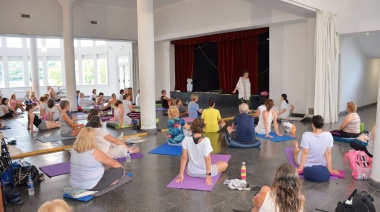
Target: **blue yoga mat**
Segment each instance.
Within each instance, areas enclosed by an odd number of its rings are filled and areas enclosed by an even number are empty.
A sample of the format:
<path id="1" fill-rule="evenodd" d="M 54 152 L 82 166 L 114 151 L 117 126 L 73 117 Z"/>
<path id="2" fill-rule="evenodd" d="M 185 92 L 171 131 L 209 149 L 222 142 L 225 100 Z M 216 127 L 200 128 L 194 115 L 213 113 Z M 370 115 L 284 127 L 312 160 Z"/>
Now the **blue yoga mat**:
<path id="1" fill-rule="evenodd" d="M 270 132 L 269 136 L 273 136 L 273 138 L 267 138 L 266 139 L 265 134 L 257 134 L 258 137 L 268 140 L 275 142 L 279 142 L 291 140 L 295 140 L 296 138 L 286 135 L 281 136 L 277 136 L 276 133 L 272 132 Z"/>
<path id="2" fill-rule="evenodd" d="M 170 146 L 169 144 L 165 143 L 157 147 L 149 152 L 151 154 L 155 154 L 166 155 L 177 156 L 182 154 L 182 146 Z"/>
<path id="3" fill-rule="evenodd" d="M 368 146 L 368 143 L 364 142 L 361 141 L 354 138 L 345 138 L 333 136 L 334 141 L 342 142 L 347 143 L 351 143 L 349 142 L 354 141 L 362 145 L 367 146 Z"/>
<path id="4" fill-rule="evenodd" d="M 7 126 L 4 128 L 0 128 L 0 130 L 12 129 L 10 128 L 12 127 Z"/>
<path id="5" fill-rule="evenodd" d="M 74 198 L 67 194 L 64 194 L 63 197 L 79 201 L 83 202 L 87 202 L 94 198 L 94 196 L 86 196 L 79 198 Z"/>

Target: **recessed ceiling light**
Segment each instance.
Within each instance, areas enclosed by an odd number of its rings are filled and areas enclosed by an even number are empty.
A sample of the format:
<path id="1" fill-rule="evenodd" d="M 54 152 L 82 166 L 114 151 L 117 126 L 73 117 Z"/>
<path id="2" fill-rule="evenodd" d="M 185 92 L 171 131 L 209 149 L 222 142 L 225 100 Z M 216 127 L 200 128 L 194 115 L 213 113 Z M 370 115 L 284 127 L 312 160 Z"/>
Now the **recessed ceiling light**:
<path id="1" fill-rule="evenodd" d="M 369 35 L 371 33 L 367 32 L 366 35 Z"/>

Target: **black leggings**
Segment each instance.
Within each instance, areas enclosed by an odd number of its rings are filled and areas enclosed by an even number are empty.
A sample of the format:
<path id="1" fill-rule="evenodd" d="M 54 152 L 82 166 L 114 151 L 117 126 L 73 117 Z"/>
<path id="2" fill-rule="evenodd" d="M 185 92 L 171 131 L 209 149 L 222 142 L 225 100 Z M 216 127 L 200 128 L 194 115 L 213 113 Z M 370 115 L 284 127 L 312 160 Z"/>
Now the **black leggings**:
<path id="1" fill-rule="evenodd" d="M 369 153 L 366 147 L 366 146 L 363 145 L 355 141 L 350 141 L 350 144 L 351 148 L 352 148 L 358 151 L 364 151 L 368 156 L 372 158 L 374 156 L 370 153 Z"/>
<path id="2" fill-rule="evenodd" d="M 12 112 L 10 112 L 6 114 L 1 117 L 0 118 L 1 119 L 5 119 L 14 117 Z"/>
<path id="3" fill-rule="evenodd" d="M 107 188 L 108 187 L 114 182 L 124 176 L 124 172 L 123 168 L 119 167 L 120 168 L 110 168 L 104 172 L 103 176 L 102 177 L 94 188 L 90 189 L 93 191 L 102 191 L 102 190 Z"/>
<path id="4" fill-rule="evenodd" d="M 342 130 L 334 130 L 329 132 L 336 132 L 340 134 L 341 135 L 339 135 L 332 133 L 333 136 L 347 138 L 355 138 L 359 137 L 360 133 L 358 134 L 352 133 L 348 133 Z"/>

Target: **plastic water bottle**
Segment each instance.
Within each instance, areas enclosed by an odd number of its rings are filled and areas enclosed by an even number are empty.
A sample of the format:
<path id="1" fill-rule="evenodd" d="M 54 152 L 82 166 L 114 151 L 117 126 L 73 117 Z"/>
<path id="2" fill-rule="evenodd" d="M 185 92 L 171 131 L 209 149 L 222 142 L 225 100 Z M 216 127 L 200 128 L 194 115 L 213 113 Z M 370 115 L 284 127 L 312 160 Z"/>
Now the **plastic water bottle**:
<path id="1" fill-rule="evenodd" d="M 46 114 L 43 115 L 43 120 L 47 121 L 46 120 Z"/>
<path id="2" fill-rule="evenodd" d="M 119 137 L 118 139 L 122 141 L 123 141 L 124 135 L 124 133 L 122 132 Z"/>
<path id="3" fill-rule="evenodd" d="M 296 133 L 296 127 L 294 123 L 292 127 L 291 133 L 294 134 Z"/>
<path id="4" fill-rule="evenodd" d="M 242 162 L 241 171 L 241 180 L 246 180 L 246 169 L 245 162 Z"/>
<path id="5" fill-rule="evenodd" d="M 126 162 L 131 162 L 131 157 L 130 152 L 127 152 L 126 158 Z"/>
<path id="6" fill-rule="evenodd" d="M 34 191 L 34 185 L 30 175 L 28 177 L 27 185 L 28 189 L 28 193 L 31 197 L 32 194 L 33 196 L 35 192 Z"/>

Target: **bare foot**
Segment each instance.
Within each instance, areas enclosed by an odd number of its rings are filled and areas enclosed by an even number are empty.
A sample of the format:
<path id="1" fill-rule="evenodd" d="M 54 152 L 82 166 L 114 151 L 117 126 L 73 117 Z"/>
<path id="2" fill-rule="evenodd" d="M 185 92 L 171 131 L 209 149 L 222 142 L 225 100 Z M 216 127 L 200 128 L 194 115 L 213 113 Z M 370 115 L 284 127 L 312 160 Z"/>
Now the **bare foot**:
<path id="1" fill-rule="evenodd" d="M 294 147 L 294 151 L 298 151 L 299 150 L 299 146 L 297 145 L 299 145 L 297 141 L 295 139 L 293 142 Z"/>
<path id="2" fill-rule="evenodd" d="M 138 153 L 140 151 L 140 147 L 132 147 L 131 150 L 131 154 Z"/>

